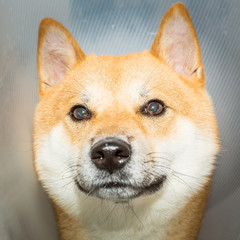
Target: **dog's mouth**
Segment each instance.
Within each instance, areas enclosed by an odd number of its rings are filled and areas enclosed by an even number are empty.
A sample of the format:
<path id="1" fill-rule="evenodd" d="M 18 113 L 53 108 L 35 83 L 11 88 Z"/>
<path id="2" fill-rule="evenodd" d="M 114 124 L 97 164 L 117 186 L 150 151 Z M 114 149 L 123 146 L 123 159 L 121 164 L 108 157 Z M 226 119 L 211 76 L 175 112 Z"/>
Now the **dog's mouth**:
<path id="1" fill-rule="evenodd" d="M 104 183 L 93 185 L 89 188 L 84 188 L 76 178 L 75 182 L 79 190 L 90 196 L 90 195 L 103 199 L 112 200 L 116 202 L 128 201 L 129 200 L 138 197 L 142 195 L 147 195 L 152 194 L 160 190 L 162 187 L 166 179 L 165 175 L 155 178 L 151 183 L 147 183 L 143 184 L 135 185 L 125 182 L 112 181 Z"/>

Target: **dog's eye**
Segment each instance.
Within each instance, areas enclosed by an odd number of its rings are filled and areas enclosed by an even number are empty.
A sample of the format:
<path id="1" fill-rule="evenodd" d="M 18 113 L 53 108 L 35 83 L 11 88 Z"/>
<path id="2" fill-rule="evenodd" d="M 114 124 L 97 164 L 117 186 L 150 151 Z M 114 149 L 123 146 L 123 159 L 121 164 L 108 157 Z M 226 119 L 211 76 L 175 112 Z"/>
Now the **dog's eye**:
<path id="1" fill-rule="evenodd" d="M 76 105 L 78 106 L 74 106 L 71 110 L 70 113 L 69 113 L 72 119 L 76 121 L 85 120 L 91 118 L 91 114 L 89 110 L 85 107 L 80 105 Z"/>
<path id="2" fill-rule="evenodd" d="M 158 100 L 152 100 L 147 103 L 147 104 L 142 107 L 141 112 L 142 114 L 150 116 L 157 116 L 163 114 L 166 108 L 165 104 L 162 101 Z"/>

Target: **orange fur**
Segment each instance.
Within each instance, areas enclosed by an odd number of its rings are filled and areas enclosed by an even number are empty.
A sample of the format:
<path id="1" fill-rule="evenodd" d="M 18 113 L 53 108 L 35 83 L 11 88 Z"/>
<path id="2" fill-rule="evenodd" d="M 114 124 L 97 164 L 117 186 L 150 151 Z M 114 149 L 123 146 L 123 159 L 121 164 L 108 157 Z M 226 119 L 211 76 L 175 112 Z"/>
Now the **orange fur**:
<path id="1" fill-rule="evenodd" d="M 42 21 L 39 31 L 38 56 L 38 66 L 40 83 L 39 87 L 40 101 L 37 107 L 34 119 L 34 147 L 35 153 L 39 149 L 41 137 L 47 135 L 55 126 L 62 123 L 71 143 L 81 147 L 89 136 L 96 140 L 101 136 L 112 136 L 122 134 L 126 134 L 135 138 L 144 138 L 146 142 L 159 136 L 173 136 L 176 131 L 176 123 L 180 116 L 188 119 L 198 127 L 205 134 L 214 139 L 214 144 L 219 145 L 216 121 L 212 104 L 204 87 L 205 83 L 205 77 L 201 60 L 200 48 L 190 16 L 184 6 L 179 3 L 171 7 L 163 18 L 151 50 L 119 57 L 105 56 L 85 55 L 72 36 L 61 24 L 49 18 Z M 183 209 L 172 220 L 168 230 L 168 237 L 163 240 L 194 240 L 200 227 L 209 187 L 207 182 L 202 188 L 190 198 Z M 162 39 L 171 20 L 175 16 L 181 16 L 189 27 L 194 49 L 191 63 L 187 62 L 187 71 L 182 75 L 175 71 L 174 66 L 169 63 L 169 47 L 167 41 Z M 47 77 L 42 55 L 46 35 L 53 28 L 60 32 L 64 37 L 73 57 L 64 59 L 68 68 L 64 80 L 56 83 Z M 50 194 L 54 204 L 60 232 L 62 239 L 87 239 L 87 227 L 65 211 Z M 140 113 L 140 106 L 144 105 L 150 99 L 161 99 L 167 106 L 166 112 L 162 117 L 148 118 Z M 78 104 L 86 106 L 91 110 L 93 115 L 91 119 L 80 124 L 72 121 L 68 114 L 72 106 Z M 40 174 L 37 166 L 36 171 Z"/>
<path id="2" fill-rule="evenodd" d="M 124 88 L 137 79 L 144 84 L 148 79 L 149 83 L 153 82 L 151 94 L 156 98 L 163 99 L 167 106 L 169 106 L 169 117 L 161 119 L 162 128 L 158 129 L 158 134 L 166 134 L 174 118 L 172 112 L 183 115 L 190 119 L 201 128 L 205 129 L 206 131 L 214 129 L 216 134 L 217 130 L 214 113 L 205 89 L 185 83 L 164 63 L 152 56 L 149 52 L 145 51 L 143 54 L 135 53 L 117 58 L 104 56 L 103 57 L 89 56 L 82 62 L 75 66 L 65 80 L 44 95 L 38 107 L 41 112 L 41 126 L 42 134 L 46 133 L 61 121 L 66 119 L 66 124 L 71 125 L 68 129 L 72 129 L 70 136 L 74 136 L 77 140 L 82 129 L 75 129 L 76 124 L 71 122 L 66 116 L 66 112 L 68 112 L 74 102 L 83 103 L 80 97 L 83 89 L 87 87 L 88 81 L 92 84 L 96 84 L 96 89 L 101 89 L 104 81 L 106 84 L 106 90 L 113 91 L 113 95 L 116 96 L 115 102 L 105 106 L 108 111 L 103 111 L 103 116 L 95 110 L 96 123 L 91 125 L 96 129 L 98 124 L 106 126 L 104 121 L 113 123 L 117 126 L 125 124 L 121 119 L 126 119 L 126 125 L 130 129 L 139 122 L 144 132 L 144 115 L 136 114 L 140 105 L 144 103 L 144 98 L 141 102 L 136 101 L 129 111 L 125 112 L 126 108 L 116 114 L 112 111 L 121 110 L 122 105 L 126 106 L 128 105 L 117 99 L 118 92 L 124 91 Z M 106 131 L 116 131 L 112 127 Z M 89 125 L 86 121 L 84 128 Z M 146 71 L 151 73 L 146 76 Z M 124 96 L 126 102 L 128 96 Z M 101 125 L 100 130 L 104 131 Z M 110 111 L 110 116 L 106 115 Z M 152 134 L 155 135 L 155 129 Z M 105 79 L 101 79 L 103 75 Z M 57 113 L 54 109 L 58 109 Z M 65 94 L 58 94 L 61 92 Z M 133 124 L 131 127 L 131 120 Z"/>

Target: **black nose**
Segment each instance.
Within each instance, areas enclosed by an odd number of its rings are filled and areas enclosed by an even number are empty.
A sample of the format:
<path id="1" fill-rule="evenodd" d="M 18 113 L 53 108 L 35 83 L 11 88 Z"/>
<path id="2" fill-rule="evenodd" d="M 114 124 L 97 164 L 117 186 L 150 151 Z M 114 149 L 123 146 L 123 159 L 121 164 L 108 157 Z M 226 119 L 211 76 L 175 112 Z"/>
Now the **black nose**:
<path id="1" fill-rule="evenodd" d="M 105 139 L 100 141 L 93 145 L 92 149 L 91 150 L 91 158 L 96 167 L 99 169 L 108 171 L 111 174 L 115 171 L 120 169 L 124 167 L 129 160 L 130 158 L 131 153 L 131 149 L 129 144 L 119 139 L 115 138 L 107 138 Z"/>

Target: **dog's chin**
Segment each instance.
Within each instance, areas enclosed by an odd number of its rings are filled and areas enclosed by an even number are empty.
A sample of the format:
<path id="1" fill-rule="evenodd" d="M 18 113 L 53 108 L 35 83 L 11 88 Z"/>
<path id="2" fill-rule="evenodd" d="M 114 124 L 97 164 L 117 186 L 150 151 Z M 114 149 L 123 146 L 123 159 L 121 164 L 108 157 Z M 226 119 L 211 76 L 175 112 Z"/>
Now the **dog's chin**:
<path id="1" fill-rule="evenodd" d="M 80 184 L 78 180 L 75 180 L 77 186 L 80 191 L 90 196 L 98 197 L 98 198 L 115 202 L 116 203 L 123 203 L 127 202 L 132 199 L 139 197 L 139 196 L 153 194 L 161 189 L 166 179 L 165 175 L 155 179 L 155 180 L 148 184 L 132 185 L 127 183 L 115 182 L 109 182 L 91 186 L 91 188 L 89 189 L 85 188 Z"/>

